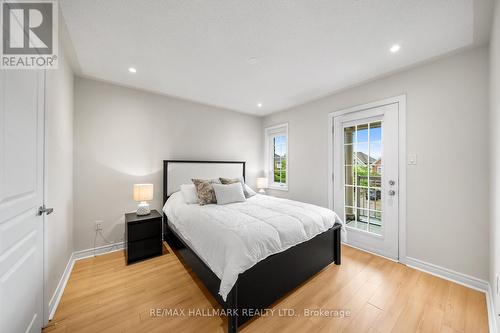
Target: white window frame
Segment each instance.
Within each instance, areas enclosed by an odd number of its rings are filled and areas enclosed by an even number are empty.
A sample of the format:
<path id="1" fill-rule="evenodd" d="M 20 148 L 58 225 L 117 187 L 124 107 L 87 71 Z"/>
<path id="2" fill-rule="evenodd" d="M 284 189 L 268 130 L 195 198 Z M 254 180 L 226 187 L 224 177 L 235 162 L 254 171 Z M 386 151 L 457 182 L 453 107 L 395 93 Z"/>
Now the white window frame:
<path id="1" fill-rule="evenodd" d="M 288 123 L 283 123 L 267 127 L 266 127 L 264 132 L 265 138 L 265 167 L 266 176 L 268 179 L 268 186 L 270 189 L 277 190 L 288 191 L 290 176 L 289 169 L 290 171 L 289 144 L 289 140 Z M 273 167 L 274 157 L 273 142 L 273 138 L 277 136 L 281 136 L 285 135 L 287 139 L 286 150 L 286 183 L 278 183 L 274 182 L 274 172 Z"/>

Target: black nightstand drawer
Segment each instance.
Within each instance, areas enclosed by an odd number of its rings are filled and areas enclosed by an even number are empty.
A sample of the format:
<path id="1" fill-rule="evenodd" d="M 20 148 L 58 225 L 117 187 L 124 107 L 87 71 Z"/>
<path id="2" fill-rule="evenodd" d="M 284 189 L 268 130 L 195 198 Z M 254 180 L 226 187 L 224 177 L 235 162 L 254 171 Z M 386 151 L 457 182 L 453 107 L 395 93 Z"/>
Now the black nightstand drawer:
<path id="1" fill-rule="evenodd" d="M 127 255 L 127 259 L 129 263 L 135 261 L 146 258 L 162 254 L 162 245 L 161 238 L 154 237 L 156 238 L 150 238 L 132 242 L 128 242 Z"/>
<path id="2" fill-rule="evenodd" d="M 161 224 L 161 218 L 157 218 L 139 223 L 133 224 L 132 223 L 128 225 L 128 241 L 131 242 L 141 240 L 148 238 L 156 237 L 161 234 L 162 227 Z"/>
<path id="3" fill-rule="evenodd" d="M 127 263 L 131 263 L 140 260 L 156 256 L 161 255 L 163 250 L 162 235 L 162 215 L 155 210 L 152 210 L 150 214 L 141 216 L 139 216 L 134 213 L 125 214 L 125 222 L 126 226 L 125 230 L 126 250 L 126 257 Z"/>

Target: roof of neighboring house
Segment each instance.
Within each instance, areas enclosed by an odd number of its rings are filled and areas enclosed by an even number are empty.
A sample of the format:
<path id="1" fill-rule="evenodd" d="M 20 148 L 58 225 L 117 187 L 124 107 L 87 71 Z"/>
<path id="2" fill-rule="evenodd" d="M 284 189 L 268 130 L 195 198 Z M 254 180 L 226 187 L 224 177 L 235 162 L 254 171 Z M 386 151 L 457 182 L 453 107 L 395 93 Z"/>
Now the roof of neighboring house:
<path id="1" fill-rule="evenodd" d="M 369 159 L 368 155 L 362 152 L 355 152 L 354 154 L 356 159 L 364 165 L 367 165 L 368 163 L 368 158 L 369 160 L 369 164 L 372 164 L 376 162 L 377 161 L 376 159 L 371 157 Z"/>

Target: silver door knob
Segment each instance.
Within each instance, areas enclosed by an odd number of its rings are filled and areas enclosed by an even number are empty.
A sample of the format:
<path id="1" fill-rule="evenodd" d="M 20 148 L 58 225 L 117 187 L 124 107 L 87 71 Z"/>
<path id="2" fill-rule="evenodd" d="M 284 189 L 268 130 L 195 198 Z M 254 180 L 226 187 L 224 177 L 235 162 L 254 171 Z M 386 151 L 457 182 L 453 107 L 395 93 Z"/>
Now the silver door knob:
<path id="1" fill-rule="evenodd" d="M 388 193 L 390 196 L 393 196 L 397 193 L 393 190 L 389 190 Z"/>
<path id="2" fill-rule="evenodd" d="M 389 183 L 389 185 L 393 186 L 394 184 L 395 186 L 395 181 L 394 180 L 390 180 Z"/>
<path id="3" fill-rule="evenodd" d="M 46 208 L 46 206 L 45 205 L 41 205 L 43 206 L 39 207 L 38 211 L 38 215 L 42 215 L 44 214 L 49 215 L 55 210 L 52 208 Z"/>

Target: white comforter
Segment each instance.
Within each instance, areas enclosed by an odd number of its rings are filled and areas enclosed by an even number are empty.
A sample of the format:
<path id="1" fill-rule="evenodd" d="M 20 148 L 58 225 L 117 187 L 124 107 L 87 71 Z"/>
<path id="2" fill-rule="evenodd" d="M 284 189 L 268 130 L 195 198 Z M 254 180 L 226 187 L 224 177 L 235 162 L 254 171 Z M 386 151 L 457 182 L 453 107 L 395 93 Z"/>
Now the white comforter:
<path id="1" fill-rule="evenodd" d="M 244 272 L 260 261 L 271 255 L 284 251 L 293 246 L 306 241 L 327 230 L 333 226 L 336 221 L 342 223 L 341 219 L 331 210 L 310 204 L 262 195 L 256 195 L 250 198 L 246 202 L 223 205 L 212 205 L 200 206 L 196 204 L 186 204 L 180 192 L 176 192 L 169 198 L 163 209 L 169 220 L 197 254 L 212 270 L 221 280 L 219 293 L 225 301 L 227 296 L 237 280 L 239 274 Z"/>

